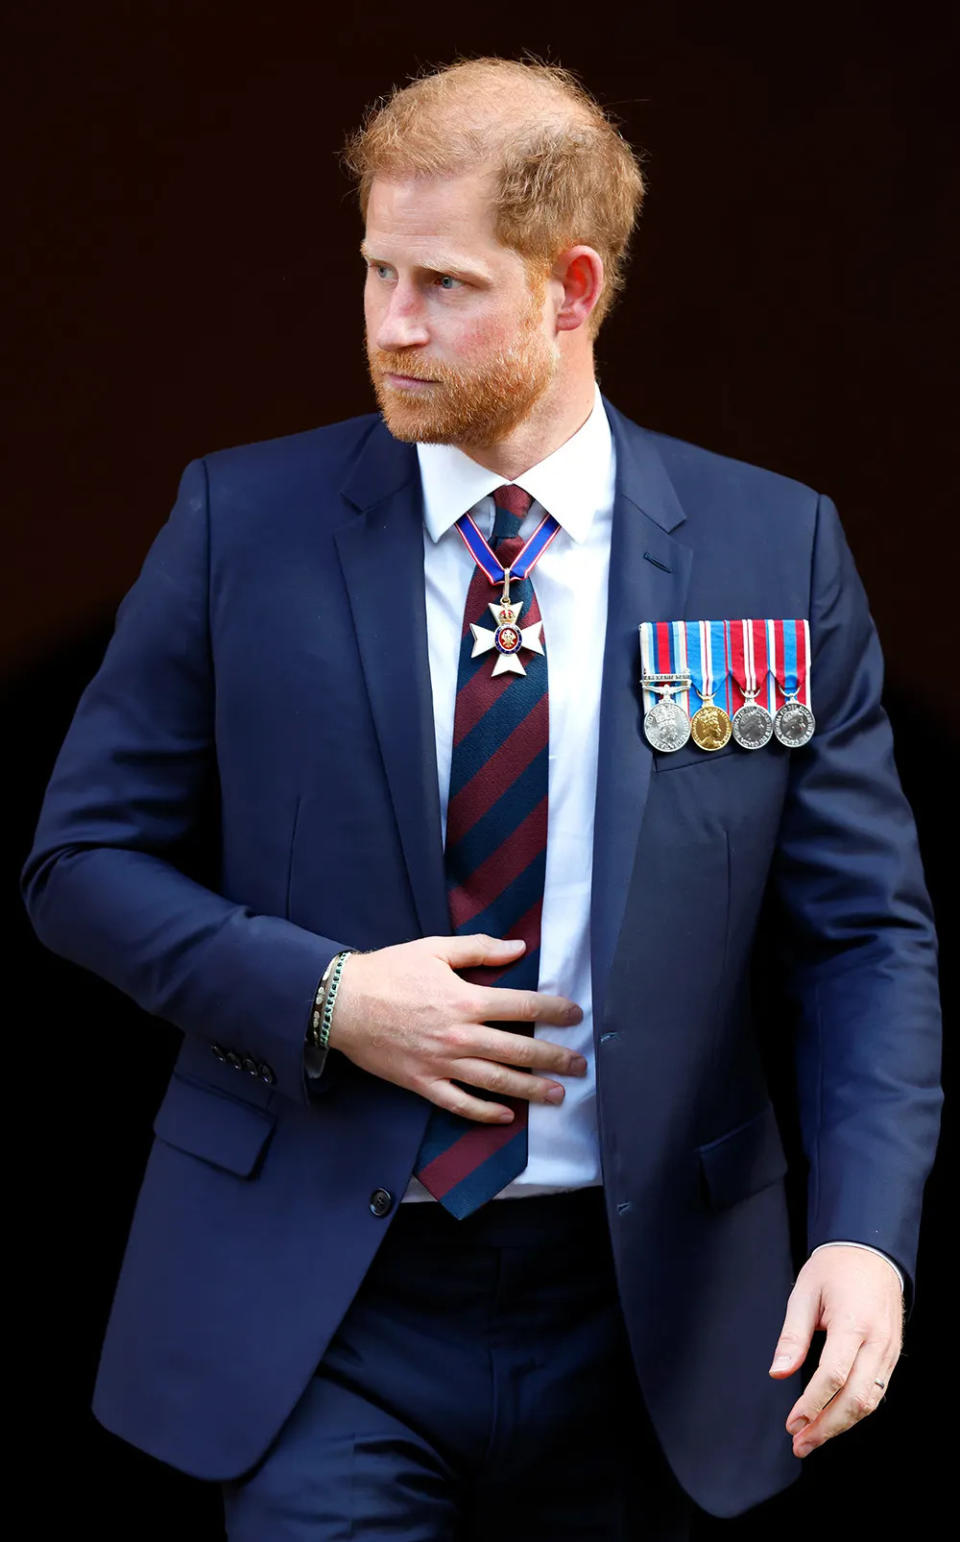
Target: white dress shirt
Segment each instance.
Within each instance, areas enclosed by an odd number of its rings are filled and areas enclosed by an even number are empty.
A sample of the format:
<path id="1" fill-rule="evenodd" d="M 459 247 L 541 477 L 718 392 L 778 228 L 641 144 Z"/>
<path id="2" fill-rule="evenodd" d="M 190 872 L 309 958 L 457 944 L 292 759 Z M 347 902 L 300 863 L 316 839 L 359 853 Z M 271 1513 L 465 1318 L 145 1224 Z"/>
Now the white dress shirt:
<path id="1" fill-rule="evenodd" d="M 602 654 L 606 627 L 607 585 L 615 477 L 615 448 L 597 387 L 590 417 L 570 440 L 515 480 L 534 500 L 519 530 L 525 540 L 549 511 L 562 526 L 531 574 L 543 621 L 543 642 L 548 663 L 549 721 L 547 841 L 538 990 L 571 998 L 583 1009 L 582 1021 L 571 1028 L 539 1023 L 534 1034 L 581 1053 L 588 1063 L 587 1075 L 562 1078 L 566 1096 L 559 1106 L 530 1102 L 528 1116 L 528 1162 L 524 1171 L 498 1194 L 498 1200 L 601 1184 L 593 1039 L 589 925 Z M 503 477 L 479 465 L 455 446 L 417 444 L 425 512 L 424 553 L 428 647 L 433 699 L 442 839 L 445 834 L 460 642 L 465 600 L 475 564 L 454 524 L 469 509 L 489 540 L 494 520 L 493 490 L 504 483 Z M 404 1200 L 433 1199 L 416 1177 L 411 1177 Z"/>
<path id="2" fill-rule="evenodd" d="M 593 408 L 582 427 L 553 453 L 514 480 L 534 500 L 518 532 L 526 540 L 548 511 L 562 526 L 531 574 L 543 621 L 549 697 L 548 821 L 538 990 L 571 998 L 583 1009 L 583 1019 L 577 1026 L 536 1025 L 534 1034 L 579 1052 L 587 1061 L 587 1075 L 562 1078 L 566 1096 L 559 1106 L 530 1101 L 528 1116 L 528 1161 L 524 1170 L 495 1197 L 499 1200 L 602 1184 L 597 1119 L 589 924 L 603 645 L 606 632 L 609 559 L 616 472 L 615 448 L 599 390 L 595 385 Z M 452 445 L 417 444 L 424 501 L 424 563 L 428 651 L 433 702 L 442 840 L 444 844 L 463 609 L 475 564 L 454 524 L 468 509 L 489 541 L 494 521 L 493 492 L 504 480 Z M 402 1199 L 407 1202 L 434 1199 L 414 1175 Z"/>

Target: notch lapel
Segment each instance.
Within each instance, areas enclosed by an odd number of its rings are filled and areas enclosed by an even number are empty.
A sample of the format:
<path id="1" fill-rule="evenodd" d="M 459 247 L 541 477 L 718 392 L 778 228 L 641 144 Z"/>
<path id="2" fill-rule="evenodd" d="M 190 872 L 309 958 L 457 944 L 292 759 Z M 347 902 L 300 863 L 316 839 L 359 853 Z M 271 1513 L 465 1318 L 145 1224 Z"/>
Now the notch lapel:
<path id="1" fill-rule="evenodd" d="M 612 524 L 607 619 L 600 706 L 598 771 L 595 810 L 591 915 L 591 949 L 595 1037 L 602 1031 L 606 986 L 622 923 L 626 897 L 633 871 L 652 769 L 652 752 L 643 734 L 638 625 L 643 620 L 667 620 L 683 618 L 693 553 L 670 534 L 686 519 L 652 436 L 625 418 L 604 398 L 616 450 L 616 489 Z"/>
<path id="2" fill-rule="evenodd" d="M 422 935 L 446 935 L 450 929 L 444 870 L 431 680 L 427 644 L 423 543 L 422 494 L 415 448 L 395 440 L 380 420 L 375 425 L 342 492 L 358 512 L 334 534 L 350 602 L 364 676 Z"/>

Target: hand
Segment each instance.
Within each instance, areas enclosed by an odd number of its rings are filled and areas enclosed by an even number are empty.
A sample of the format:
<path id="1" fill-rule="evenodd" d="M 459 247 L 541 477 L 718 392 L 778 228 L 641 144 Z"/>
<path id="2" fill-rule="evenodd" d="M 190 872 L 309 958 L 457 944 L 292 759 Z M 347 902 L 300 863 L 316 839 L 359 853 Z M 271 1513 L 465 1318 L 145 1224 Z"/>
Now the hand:
<path id="1" fill-rule="evenodd" d="M 581 1008 L 567 999 L 533 991 L 471 984 L 454 972 L 482 965 L 504 968 L 522 955 L 526 943 L 480 934 L 425 938 L 364 953 L 350 953 L 344 962 L 328 1042 L 363 1069 L 414 1091 L 439 1106 L 481 1123 L 511 1122 L 515 1114 L 502 1104 L 474 1097 L 452 1083 L 452 1077 L 501 1094 L 541 1102 L 563 1101 L 563 1085 L 510 1067 L 516 1066 L 561 1074 L 586 1074 L 586 1061 L 568 1049 L 527 1034 L 485 1026 L 488 1019 L 573 1026 L 582 1020 Z"/>
<path id="2" fill-rule="evenodd" d="M 786 1429 L 793 1437 L 793 1453 L 800 1458 L 875 1410 L 886 1391 L 875 1382 L 888 1384 L 902 1348 L 903 1297 L 895 1274 L 884 1259 L 861 1248 L 834 1246 L 814 1253 L 802 1267 L 790 1296 L 770 1375 L 780 1379 L 792 1374 L 802 1366 L 815 1331 L 825 1330 L 826 1338 L 817 1369 L 787 1418 Z"/>

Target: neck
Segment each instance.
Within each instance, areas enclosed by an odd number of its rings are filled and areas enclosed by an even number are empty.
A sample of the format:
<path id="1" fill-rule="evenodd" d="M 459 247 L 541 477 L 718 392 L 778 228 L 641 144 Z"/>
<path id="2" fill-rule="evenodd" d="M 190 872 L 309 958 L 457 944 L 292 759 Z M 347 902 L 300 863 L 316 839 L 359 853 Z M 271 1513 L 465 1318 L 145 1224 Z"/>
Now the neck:
<path id="1" fill-rule="evenodd" d="M 575 381 L 564 381 L 562 389 L 550 390 L 508 437 L 493 444 L 460 443 L 458 447 L 474 461 L 499 475 L 506 481 L 512 481 L 551 454 L 576 433 L 589 417 L 594 405 L 595 383 L 591 360 L 590 368 L 580 373 Z"/>

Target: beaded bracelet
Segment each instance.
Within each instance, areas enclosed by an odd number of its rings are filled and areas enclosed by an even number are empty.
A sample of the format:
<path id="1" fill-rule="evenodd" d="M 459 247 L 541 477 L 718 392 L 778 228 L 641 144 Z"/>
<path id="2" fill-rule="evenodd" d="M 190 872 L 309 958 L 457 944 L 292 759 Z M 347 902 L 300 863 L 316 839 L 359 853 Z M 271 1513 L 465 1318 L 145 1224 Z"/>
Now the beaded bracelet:
<path id="1" fill-rule="evenodd" d="M 334 956 L 328 965 L 319 984 L 311 1013 L 311 1020 L 307 1036 L 309 1043 L 318 1050 L 325 1051 L 329 1048 L 329 1036 L 334 1005 L 344 962 L 351 950 L 343 950 Z"/>

